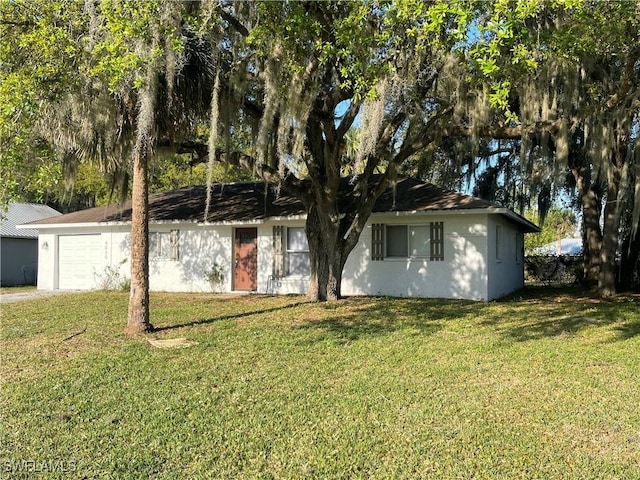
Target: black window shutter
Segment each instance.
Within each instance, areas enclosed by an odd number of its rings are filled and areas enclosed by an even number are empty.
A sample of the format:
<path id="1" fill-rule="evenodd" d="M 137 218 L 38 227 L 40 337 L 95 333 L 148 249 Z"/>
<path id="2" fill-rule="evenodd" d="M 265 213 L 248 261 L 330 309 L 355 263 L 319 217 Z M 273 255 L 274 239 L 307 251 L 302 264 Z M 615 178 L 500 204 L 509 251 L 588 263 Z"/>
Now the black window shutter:
<path id="1" fill-rule="evenodd" d="M 170 232 L 170 259 L 175 261 L 179 260 L 179 230 L 173 228 Z"/>
<path id="2" fill-rule="evenodd" d="M 430 222 L 430 261 L 444 261 L 444 235 L 443 222 Z"/>
<path id="3" fill-rule="evenodd" d="M 284 277 L 284 258 L 283 237 L 284 226 L 273 226 L 273 274 L 274 278 L 280 278 Z"/>
<path id="4" fill-rule="evenodd" d="M 384 224 L 372 224 L 371 256 L 373 261 L 380 261 L 384 260 L 385 247 L 384 242 Z"/>

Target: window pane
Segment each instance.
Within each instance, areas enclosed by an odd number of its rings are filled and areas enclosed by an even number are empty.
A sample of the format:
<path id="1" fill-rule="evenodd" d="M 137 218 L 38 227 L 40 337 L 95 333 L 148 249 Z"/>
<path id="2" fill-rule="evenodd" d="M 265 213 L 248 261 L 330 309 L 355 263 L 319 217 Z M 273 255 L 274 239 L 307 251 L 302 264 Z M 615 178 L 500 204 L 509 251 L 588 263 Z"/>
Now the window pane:
<path id="1" fill-rule="evenodd" d="M 159 256 L 159 248 L 160 250 L 159 239 L 158 234 L 154 232 L 149 234 L 149 254 L 151 258 L 155 258 Z"/>
<path id="2" fill-rule="evenodd" d="M 412 257 L 427 257 L 429 253 L 429 232 L 427 226 L 413 226 L 409 227 L 410 241 L 410 251 Z"/>
<path id="3" fill-rule="evenodd" d="M 170 233 L 166 232 L 164 232 L 159 234 L 160 240 L 160 254 L 161 258 L 169 258 L 170 254 Z"/>
<path id="4" fill-rule="evenodd" d="M 304 228 L 298 227 L 288 227 L 287 230 L 287 251 L 308 251 L 309 249 L 306 234 Z"/>
<path id="5" fill-rule="evenodd" d="M 169 232 L 153 232 L 149 234 L 149 253 L 151 258 L 169 258 L 171 245 Z"/>
<path id="6" fill-rule="evenodd" d="M 240 231 L 238 236 L 238 240 L 239 244 L 244 245 L 252 244 L 255 243 L 256 238 L 255 237 L 254 232 L 250 231 Z"/>
<path id="7" fill-rule="evenodd" d="M 309 252 L 292 252 L 287 255 L 288 263 L 288 275 L 299 275 L 308 276 L 310 273 L 310 267 Z"/>
<path id="8" fill-rule="evenodd" d="M 387 257 L 408 257 L 407 225 L 403 225 L 401 226 L 388 226 L 386 231 L 387 235 Z"/>

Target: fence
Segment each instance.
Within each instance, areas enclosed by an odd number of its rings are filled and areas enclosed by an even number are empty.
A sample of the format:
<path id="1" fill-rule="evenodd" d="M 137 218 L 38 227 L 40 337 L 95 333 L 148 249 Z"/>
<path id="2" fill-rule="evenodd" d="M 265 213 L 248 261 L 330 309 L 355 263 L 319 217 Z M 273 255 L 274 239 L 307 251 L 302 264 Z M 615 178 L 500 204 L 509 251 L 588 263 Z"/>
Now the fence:
<path id="1" fill-rule="evenodd" d="M 525 283 L 543 283 L 547 284 L 554 283 L 570 284 L 582 282 L 583 274 L 583 259 L 582 255 L 538 255 L 525 257 Z"/>

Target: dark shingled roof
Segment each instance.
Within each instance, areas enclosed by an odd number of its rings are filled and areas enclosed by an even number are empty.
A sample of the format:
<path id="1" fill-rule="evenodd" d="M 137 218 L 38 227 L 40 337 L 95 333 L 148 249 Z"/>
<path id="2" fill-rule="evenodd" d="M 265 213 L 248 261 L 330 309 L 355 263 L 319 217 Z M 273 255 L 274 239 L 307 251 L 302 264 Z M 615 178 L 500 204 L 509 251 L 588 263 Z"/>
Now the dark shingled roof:
<path id="1" fill-rule="evenodd" d="M 212 187 L 211 203 L 207 220 L 212 223 L 225 222 L 244 222 L 306 214 L 303 204 L 294 197 L 282 191 L 278 197 L 274 189 L 261 182 L 240 182 L 242 183 L 216 184 Z M 439 187 L 410 178 L 401 178 L 396 182 L 395 196 L 391 187 L 378 199 L 374 207 L 374 212 L 398 212 L 485 209 L 495 209 L 500 207 L 482 199 L 446 190 Z M 206 198 L 206 186 L 192 186 L 164 193 L 151 194 L 149 198 L 149 221 L 203 221 Z M 131 202 L 127 201 L 123 206 L 114 205 L 93 208 L 31 223 L 34 225 L 43 224 L 66 224 L 131 221 Z M 347 212 L 352 208 L 347 193 L 350 189 L 349 179 L 343 179 L 340 189 L 343 193 L 339 197 L 340 211 Z M 531 223 L 522 218 L 525 223 Z"/>

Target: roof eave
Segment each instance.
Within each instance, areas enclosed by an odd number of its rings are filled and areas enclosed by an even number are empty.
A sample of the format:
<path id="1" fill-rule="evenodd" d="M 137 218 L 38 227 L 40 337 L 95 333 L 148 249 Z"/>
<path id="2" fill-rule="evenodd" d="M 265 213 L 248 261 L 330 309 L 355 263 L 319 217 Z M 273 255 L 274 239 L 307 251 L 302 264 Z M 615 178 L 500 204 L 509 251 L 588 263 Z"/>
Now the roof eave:
<path id="1" fill-rule="evenodd" d="M 32 240 L 36 240 L 37 238 L 37 234 L 33 236 L 23 235 L 1 235 L 1 238 L 5 239 L 17 239 Z"/>
<path id="2" fill-rule="evenodd" d="M 522 226 L 525 233 L 537 233 L 541 232 L 541 228 L 532 222 L 528 220 L 520 215 L 507 208 L 499 207 L 501 208 L 490 208 L 489 210 L 495 213 L 503 215 L 514 222 Z"/>
<path id="3" fill-rule="evenodd" d="M 22 229 L 45 230 L 49 229 L 70 228 L 83 228 L 99 226 L 118 226 L 127 225 L 131 222 L 84 222 L 82 223 L 52 223 L 32 224 L 32 223 L 20 225 L 16 225 L 16 229 Z"/>
<path id="4" fill-rule="evenodd" d="M 542 231 L 539 227 L 525 218 L 506 208 L 502 207 L 487 207 L 485 208 L 453 209 L 439 209 L 403 211 L 373 212 L 370 216 L 387 216 L 391 215 L 400 217 L 416 215 L 467 215 L 490 214 L 498 214 L 503 215 L 515 223 L 521 226 L 525 233 L 536 233 Z"/>
<path id="5" fill-rule="evenodd" d="M 455 215 L 500 214 L 521 226 L 525 232 L 530 233 L 541 232 L 540 228 L 523 217 L 506 208 L 496 207 L 489 207 L 485 208 L 461 209 L 421 210 L 404 211 L 372 212 L 371 217 L 388 216 L 395 216 L 400 217 L 416 215 Z M 257 225 L 269 222 L 306 220 L 306 213 L 288 216 L 277 216 L 252 220 L 241 220 L 214 222 L 202 222 L 191 220 L 162 220 L 158 221 L 150 220 L 150 224 L 161 225 L 191 224 L 201 226 L 225 226 L 248 225 Z M 97 222 L 75 223 L 49 223 L 17 225 L 16 229 L 33 229 L 42 230 L 65 229 L 97 227 L 118 227 L 130 225 L 131 221 L 119 221 L 117 222 Z"/>

